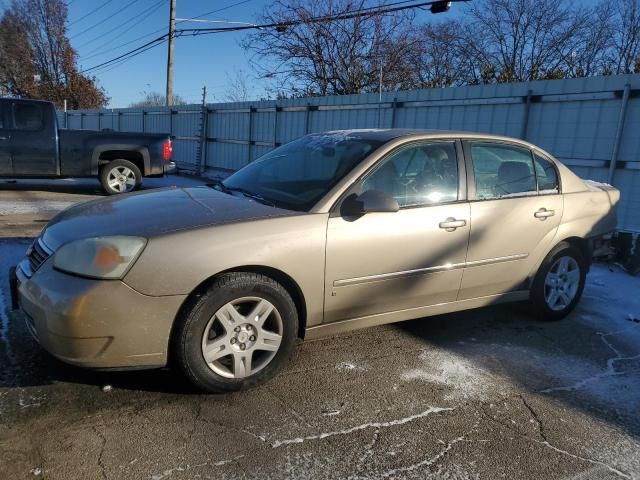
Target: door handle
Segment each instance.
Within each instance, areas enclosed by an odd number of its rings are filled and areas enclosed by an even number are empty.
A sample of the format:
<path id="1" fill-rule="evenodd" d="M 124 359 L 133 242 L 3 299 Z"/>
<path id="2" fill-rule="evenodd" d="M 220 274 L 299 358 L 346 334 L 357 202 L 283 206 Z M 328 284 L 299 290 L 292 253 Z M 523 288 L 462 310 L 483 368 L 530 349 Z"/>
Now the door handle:
<path id="1" fill-rule="evenodd" d="M 5 141 L 9 139 L 8 137 L 0 136 L 0 141 Z"/>
<path id="2" fill-rule="evenodd" d="M 546 218 L 551 217 L 555 215 L 555 211 L 553 210 L 547 210 L 546 208 L 542 208 L 540 209 L 534 213 L 534 217 L 535 217 L 541 220 L 545 220 Z"/>
<path id="3" fill-rule="evenodd" d="M 439 223 L 439 228 L 444 229 L 449 232 L 455 231 L 458 228 L 462 227 L 466 225 L 466 220 L 458 220 L 452 217 L 448 217 L 445 221 Z"/>

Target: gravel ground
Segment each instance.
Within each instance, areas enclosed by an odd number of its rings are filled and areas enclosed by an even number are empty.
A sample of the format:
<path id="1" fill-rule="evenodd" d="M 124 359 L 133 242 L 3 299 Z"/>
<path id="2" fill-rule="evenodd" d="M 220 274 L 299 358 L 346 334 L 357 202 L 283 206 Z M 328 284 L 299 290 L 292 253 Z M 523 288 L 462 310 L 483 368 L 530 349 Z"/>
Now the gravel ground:
<path id="1" fill-rule="evenodd" d="M 53 214 L 73 202 L 94 198 L 99 185 L 90 181 L 0 183 L 0 249 L 0 479 L 128 479 L 263 478 L 356 479 L 397 478 L 640 479 L 640 279 L 629 276 L 614 266 L 594 265 L 584 296 L 576 312 L 560 323 L 541 323 L 529 319 L 521 306 L 500 306 L 379 327 L 300 344 L 286 371 L 268 384 L 249 391 L 226 395 L 202 395 L 169 370 L 120 373 L 97 373 L 66 366 L 42 352 L 28 334 L 19 315 L 7 312 L 7 269 L 21 258 L 30 240 Z M 147 187 L 199 182 L 191 179 L 169 177 Z"/>

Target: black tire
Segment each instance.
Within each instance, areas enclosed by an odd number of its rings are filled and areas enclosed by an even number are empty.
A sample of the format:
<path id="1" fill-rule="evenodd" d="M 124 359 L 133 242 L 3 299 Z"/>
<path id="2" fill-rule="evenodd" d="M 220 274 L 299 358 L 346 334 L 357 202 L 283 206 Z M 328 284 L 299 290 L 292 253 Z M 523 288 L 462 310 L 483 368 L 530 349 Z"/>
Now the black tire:
<path id="1" fill-rule="evenodd" d="M 566 242 L 561 242 L 550 252 L 542 263 L 535 277 L 530 290 L 530 297 L 529 302 L 531 307 L 531 311 L 538 320 L 547 321 L 555 321 L 560 320 L 567 316 L 575 307 L 581 298 L 585 284 L 588 265 L 581 252 L 578 248 Z M 559 309 L 552 309 L 549 305 L 546 298 L 546 293 L 550 287 L 546 285 L 547 276 L 552 268 L 563 257 L 569 257 L 574 260 L 579 269 L 579 281 L 575 295 L 571 301 L 567 304 L 559 307 Z"/>
<path id="2" fill-rule="evenodd" d="M 100 167 L 99 178 L 105 192 L 109 195 L 113 195 L 125 193 L 125 191 L 120 191 L 111 187 L 108 180 L 110 173 L 115 169 L 122 167 L 129 169 L 132 173 L 134 177 L 135 183 L 131 190 L 126 190 L 126 192 L 133 191 L 139 189 L 142 183 L 142 175 L 138 167 L 133 163 L 127 160 L 121 159 L 116 159 Z"/>
<path id="3" fill-rule="evenodd" d="M 294 302 L 285 288 L 273 279 L 261 274 L 242 272 L 232 272 L 219 276 L 202 296 L 196 298 L 182 319 L 178 319 L 172 337 L 172 357 L 187 378 L 197 387 L 207 392 L 216 393 L 235 391 L 256 386 L 272 378 L 285 367 L 297 340 L 298 324 L 298 316 Z M 215 372 L 205 361 L 202 348 L 203 336 L 213 316 L 226 304 L 242 297 L 257 297 L 267 300 L 276 308 L 282 321 L 282 340 L 274 357 L 261 370 L 242 378 L 228 378 Z"/>

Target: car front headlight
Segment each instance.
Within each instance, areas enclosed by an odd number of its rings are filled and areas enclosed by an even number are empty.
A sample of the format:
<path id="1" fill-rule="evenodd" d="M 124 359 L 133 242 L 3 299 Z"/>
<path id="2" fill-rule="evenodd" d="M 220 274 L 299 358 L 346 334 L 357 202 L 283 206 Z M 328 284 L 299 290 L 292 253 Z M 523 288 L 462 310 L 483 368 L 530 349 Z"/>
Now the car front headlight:
<path id="1" fill-rule="evenodd" d="M 100 279 L 120 279 L 134 263 L 146 245 L 147 240 L 139 237 L 123 236 L 109 236 L 83 239 L 67 243 L 58 249 L 54 257 L 54 267 L 65 272 Z"/>

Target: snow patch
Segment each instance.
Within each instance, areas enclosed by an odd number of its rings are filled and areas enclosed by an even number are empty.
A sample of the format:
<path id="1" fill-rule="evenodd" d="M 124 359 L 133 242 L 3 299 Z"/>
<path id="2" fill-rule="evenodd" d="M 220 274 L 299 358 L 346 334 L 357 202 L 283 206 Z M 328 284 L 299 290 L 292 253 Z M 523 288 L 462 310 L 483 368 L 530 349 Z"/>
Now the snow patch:
<path id="1" fill-rule="evenodd" d="M 60 201 L 38 200 L 32 200 L 28 201 L 0 201 L 0 216 L 31 214 L 37 214 L 45 212 L 57 212 L 65 209 L 77 203 L 72 201 Z"/>
<path id="2" fill-rule="evenodd" d="M 498 383 L 493 375 L 478 366 L 476 362 L 464 358 L 448 351 L 434 350 L 436 351 L 426 351 L 420 354 L 419 359 L 423 361 L 425 367 L 412 369 L 401 374 L 401 379 L 408 382 L 415 381 L 422 381 L 450 387 L 451 391 L 445 395 L 444 399 L 451 400 L 478 398 L 485 399 L 490 392 L 495 394 Z"/>

